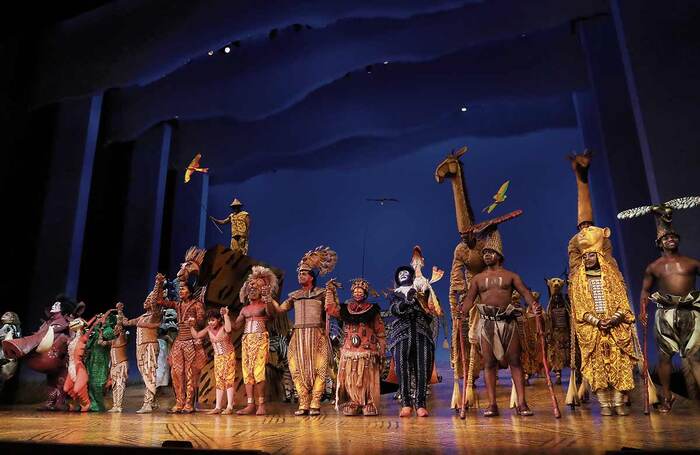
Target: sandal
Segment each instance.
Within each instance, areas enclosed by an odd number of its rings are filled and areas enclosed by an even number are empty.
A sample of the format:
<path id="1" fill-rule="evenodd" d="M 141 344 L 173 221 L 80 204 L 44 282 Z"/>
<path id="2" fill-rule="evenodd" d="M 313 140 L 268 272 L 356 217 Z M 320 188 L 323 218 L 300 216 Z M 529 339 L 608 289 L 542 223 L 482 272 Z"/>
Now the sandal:
<path id="1" fill-rule="evenodd" d="M 517 415 L 526 417 L 528 416 L 532 416 L 534 415 L 533 411 L 531 411 L 527 405 L 526 403 L 524 406 L 516 406 L 515 410 Z"/>
<path id="2" fill-rule="evenodd" d="M 499 411 L 497 405 L 491 405 L 483 411 L 484 418 L 485 417 L 494 417 L 499 416 Z"/>
<path id="3" fill-rule="evenodd" d="M 665 414 L 670 412 L 672 408 L 674 401 L 675 403 L 676 398 L 672 393 L 670 399 L 666 399 L 665 396 L 658 408 L 658 411 Z"/>

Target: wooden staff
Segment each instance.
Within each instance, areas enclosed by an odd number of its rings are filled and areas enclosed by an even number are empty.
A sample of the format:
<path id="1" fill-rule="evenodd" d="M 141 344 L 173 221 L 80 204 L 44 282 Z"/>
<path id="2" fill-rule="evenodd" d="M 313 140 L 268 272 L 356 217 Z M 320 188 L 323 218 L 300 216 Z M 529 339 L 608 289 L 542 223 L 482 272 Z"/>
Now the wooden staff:
<path id="1" fill-rule="evenodd" d="M 459 325 L 458 335 L 459 339 L 459 347 L 461 356 L 463 379 L 463 388 L 462 393 L 460 410 L 459 415 L 460 419 L 465 419 L 466 417 L 467 394 L 468 380 L 470 379 L 467 372 L 468 368 L 466 360 L 466 350 L 464 332 L 463 334 L 464 328 L 463 319 L 460 318 L 458 321 Z"/>
<path id="2" fill-rule="evenodd" d="M 642 325 L 643 331 L 643 370 L 644 396 L 644 415 L 649 415 L 650 411 L 649 388 L 649 382 L 648 364 L 647 349 L 648 343 L 647 339 L 648 323 L 648 318 L 646 323 Z"/>
<path id="3" fill-rule="evenodd" d="M 554 392 L 550 376 L 550 369 L 547 361 L 545 340 L 542 322 L 542 314 L 536 316 L 536 324 L 542 358 L 545 374 L 546 381 L 552 404 L 552 410 L 555 418 L 560 418 L 561 416 L 556 396 Z"/>

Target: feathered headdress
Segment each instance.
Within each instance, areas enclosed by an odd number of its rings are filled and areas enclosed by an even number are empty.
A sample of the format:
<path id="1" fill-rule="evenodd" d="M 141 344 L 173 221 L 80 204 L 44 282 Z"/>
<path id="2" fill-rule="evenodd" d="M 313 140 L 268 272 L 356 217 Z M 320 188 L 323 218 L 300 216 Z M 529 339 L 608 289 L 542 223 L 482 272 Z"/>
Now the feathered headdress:
<path id="1" fill-rule="evenodd" d="M 695 207 L 700 205 L 700 196 L 691 196 L 689 197 L 683 197 L 671 200 L 659 205 L 655 205 L 643 206 L 622 211 L 617 216 L 618 219 L 629 219 L 645 215 L 651 213 L 655 214 L 656 228 L 657 232 L 656 239 L 657 243 L 664 235 L 671 234 L 679 235 L 672 226 L 673 210 L 681 210 Z"/>
<path id="2" fill-rule="evenodd" d="M 306 271 L 311 272 L 316 276 L 323 276 L 332 271 L 337 263 L 337 253 L 328 247 L 320 246 L 312 250 L 308 251 L 302 258 L 298 264 L 297 271 Z"/>

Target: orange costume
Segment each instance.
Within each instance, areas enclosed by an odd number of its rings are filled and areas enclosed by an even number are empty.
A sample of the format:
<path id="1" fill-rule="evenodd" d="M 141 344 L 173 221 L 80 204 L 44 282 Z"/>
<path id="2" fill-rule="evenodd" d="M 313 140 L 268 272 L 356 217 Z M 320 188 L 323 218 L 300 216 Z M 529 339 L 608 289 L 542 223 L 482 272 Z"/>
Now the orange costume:
<path id="1" fill-rule="evenodd" d="M 163 307 L 176 309 L 177 313 L 178 334 L 172 346 L 168 359 L 171 369 L 171 376 L 176 399 L 176 403 L 170 412 L 194 412 L 195 386 L 201 370 L 206 362 L 207 358 L 200 341 L 193 337 L 190 329 L 193 325 L 189 320 L 193 317 L 195 326 L 200 326 L 204 319 L 204 308 L 202 302 L 198 299 L 188 297 L 181 301 L 162 300 L 160 303 Z"/>

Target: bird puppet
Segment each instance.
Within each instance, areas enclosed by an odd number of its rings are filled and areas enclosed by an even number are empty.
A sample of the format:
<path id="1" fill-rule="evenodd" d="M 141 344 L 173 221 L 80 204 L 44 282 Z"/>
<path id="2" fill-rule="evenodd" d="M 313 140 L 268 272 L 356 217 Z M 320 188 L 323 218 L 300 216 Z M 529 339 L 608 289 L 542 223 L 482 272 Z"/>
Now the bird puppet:
<path id="1" fill-rule="evenodd" d="M 484 208 L 482 211 L 490 214 L 498 205 L 505 201 L 507 197 L 506 192 L 508 188 L 510 181 L 506 181 L 506 182 L 502 184 L 497 193 L 492 197 L 494 202 L 490 205 Z"/>
<path id="2" fill-rule="evenodd" d="M 194 172 L 208 173 L 209 168 L 204 168 L 200 167 L 201 154 L 197 153 L 190 163 L 186 169 L 184 178 L 184 182 L 187 183 L 190 181 L 191 177 Z"/>
<path id="3" fill-rule="evenodd" d="M 629 219 L 645 215 L 650 213 L 654 213 L 665 222 L 670 223 L 673 210 L 679 210 L 691 208 L 700 205 L 700 196 L 688 196 L 674 199 L 658 205 L 653 205 L 643 206 L 622 211 L 617 216 L 618 219 Z"/>

